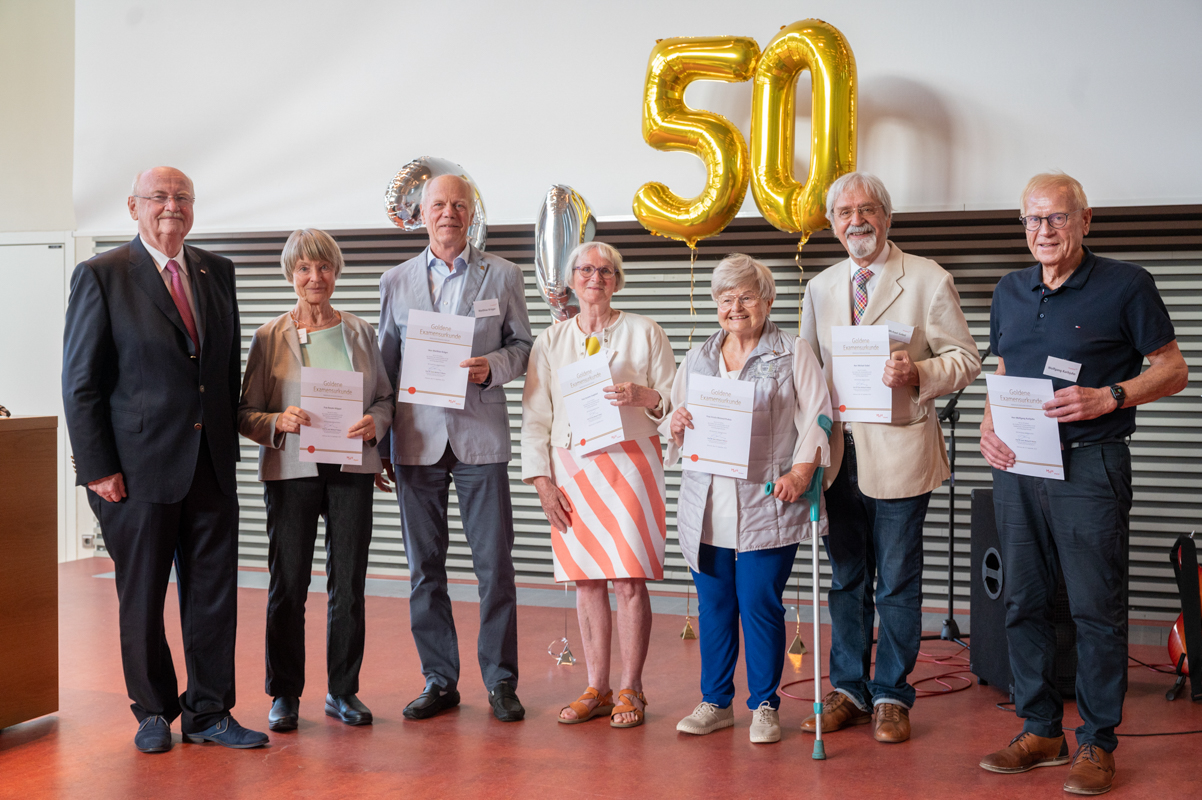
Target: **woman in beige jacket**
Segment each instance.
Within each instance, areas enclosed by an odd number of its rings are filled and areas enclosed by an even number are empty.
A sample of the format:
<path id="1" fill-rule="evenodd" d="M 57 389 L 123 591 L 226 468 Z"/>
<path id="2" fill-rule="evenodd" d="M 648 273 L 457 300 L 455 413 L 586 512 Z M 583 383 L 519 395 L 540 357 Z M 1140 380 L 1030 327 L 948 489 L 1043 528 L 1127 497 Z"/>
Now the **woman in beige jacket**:
<path id="1" fill-rule="evenodd" d="M 597 241 L 580 245 L 568 258 L 573 265 L 572 288 L 581 303 L 578 316 L 547 328 L 533 343 L 523 397 L 522 480 L 535 486 L 551 528 L 556 581 L 576 581 L 578 614 L 590 684 L 584 695 L 561 711 L 559 722 L 572 725 L 610 712 L 613 727 L 633 727 L 643 723 L 645 704 L 641 676 L 650 636 L 651 612 L 646 580 L 662 579 L 666 525 L 664 476 L 658 425 L 667 418 L 675 364 L 671 345 L 664 331 L 651 319 L 612 308 L 611 299 L 624 284 L 621 255 L 611 246 Z M 607 360 L 613 384 L 605 388 L 605 397 L 620 409 L 624 441 L 586 454 L 573 436 L 557 372 L 560 368 L 600 352 Z M 607 582 L 612 580 L 615 588 L 623 676 L 616 708 L 613 703 L 609 676 L 611 621 Z"/>

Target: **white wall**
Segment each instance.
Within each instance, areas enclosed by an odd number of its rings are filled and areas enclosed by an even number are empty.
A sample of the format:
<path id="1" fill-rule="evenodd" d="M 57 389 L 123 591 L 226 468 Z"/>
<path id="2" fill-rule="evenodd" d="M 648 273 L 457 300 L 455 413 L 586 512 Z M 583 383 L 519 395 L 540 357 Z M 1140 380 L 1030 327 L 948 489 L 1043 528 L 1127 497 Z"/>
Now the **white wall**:
<path id="1" fill-rule="evenodd" d="M 682 195 L 700 190 L 703 168 L 692 155 L 655 152 L 641 141 L 641 95 L 648 55 L 657 38 L 682 35 L 750 35 L 764 47 L 779 27 L 805 17 L 821 17 L 844 31 L 856 55 L 860 80 L 860 167 L 883 176 L 902 210 L 1016 207 L 1016 195 L 1032 173 L 1057 167 L 1080 177 L 1096 205 L 1202 202 L 1202 149 L 1196 145 L 1200 127 L 1202 2 L 1182 0 L 971 3 L 947 0 L 889 0 L 731 3 L 727 0 L 586 2 L 332 3 L 309 0 L 283 2 L 78 0 L 76 12 L 75 208 L 81 232 L 133 231 L 123 204 L 131 174 L 150 163 L 174 163 L 197 180 L 197 230 L 387 225 L 381 196 L 389 179 L 408 160 L 427 153 L 459 161 L 480 183 L 492 222 L 532 222 L 548 184 L 562 181 L 580 190 L 600 216 L 630 216 L 630 200 L 642 182 L 661 179 Z M 706 83 L 691 88 L 688 101 L 726 114 L 747 132 L 750 86 Z M 808 87 L 798 109 L 809 110 Z"/>

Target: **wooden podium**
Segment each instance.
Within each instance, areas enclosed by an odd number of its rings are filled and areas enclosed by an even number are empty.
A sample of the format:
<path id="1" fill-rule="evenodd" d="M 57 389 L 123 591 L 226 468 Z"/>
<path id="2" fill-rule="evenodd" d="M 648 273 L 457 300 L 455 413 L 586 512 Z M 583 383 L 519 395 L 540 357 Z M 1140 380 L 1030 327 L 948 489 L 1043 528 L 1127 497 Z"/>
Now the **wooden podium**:
<path id="1" fill-rule="evenodd" d="M 57 417 L 17 417 L 9 419 L 0 418 L 0 729 L 58 711 L 57 457 Z"/>

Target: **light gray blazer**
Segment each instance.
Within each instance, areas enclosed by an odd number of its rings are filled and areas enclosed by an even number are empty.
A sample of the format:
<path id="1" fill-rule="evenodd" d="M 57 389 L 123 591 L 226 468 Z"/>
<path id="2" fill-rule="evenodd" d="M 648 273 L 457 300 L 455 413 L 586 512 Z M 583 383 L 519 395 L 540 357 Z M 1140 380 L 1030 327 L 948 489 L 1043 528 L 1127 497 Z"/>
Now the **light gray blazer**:
<path id="1" fill-rule="evenodd" d="M 487 389 L 469 382 L 463 410 L 396 402 L 391 437 L 381 440 L 380 453 L 400 465 L 433 465 L 443 456 L 448 442 L 459 460 L 469 464 L 505 463 L 511 459 L 512 447 L 504 384 L 524 374 L 533 342 L 527 312 L 523 275 L 517 265 L 471 246 L 465 279 L 457 315 L 474 317 L 474 301 L 497 298 L 500 314 L 476 319 L 471 356 L 488 358 L 491 376 Z M 384 273 L 380 283 L 381 307 L 378 341 L 390 382 L 395 388 L 400 371 L 410 308 L 434 312 L 427 269 L 428 250 Z"/>
<path id="2" fill-rule="evenodd" d="M 290 315 L 286 313 L 263 325 L 256 331 L 249 350 L 238 413 L 238 432 L 260 445 L 258 478 L 262 481 L 318 476 L 317 464 L 299 461 L 299 435 L 276 432 L 276 418 L 290 405 L 299 407 L 302 360 L 297 330 Z M 364 413 L 373 416 L 378 438 L 364 443 L 362 465 L 342 465 L 342 471 L 361 473 L 381 473 L 382 467 L 376 446 L 379 438 L 385 435 L 391 423 L 393 410 L 392 388 L 376 343 L 375 332 L 370 323 L 347 312 L 341 312 L 344 340 L 354 370 L 363 374 L 364 398 Z"/>

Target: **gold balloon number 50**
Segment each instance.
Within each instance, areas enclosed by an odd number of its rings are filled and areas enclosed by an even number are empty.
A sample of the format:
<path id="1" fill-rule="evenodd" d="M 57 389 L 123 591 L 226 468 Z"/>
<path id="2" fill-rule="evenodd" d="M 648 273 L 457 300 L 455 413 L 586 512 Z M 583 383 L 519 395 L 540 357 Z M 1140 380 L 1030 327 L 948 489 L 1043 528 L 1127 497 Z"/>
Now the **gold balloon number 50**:
<path id="1" fill-rule="evenodd" d="M 825 226 L 824 194 L 836 177 L 855 169 L 856 139 L 856 73 L 854 56 L 845 38 L 836 28 L 819 20 L 807 20 L 782 28 L 761 55 L 755 41 L 744 37 L 677 38 L 661 40 L 651 52 L 646 83 L 643 124 L 644 140 L 658 150 L 686 150 L 700 156 L 707 166 L 707 181 L 701 194 L 691 199 L 681 198 L 661 183 L 646 183 L 634 197 L 635 217 L 652 233 L 685 241 L 692 249 L 700 239 L 717 234 L 734 218 L 743 202 L 749 181 L 760 213 L 779 230 L 802 234 L 800 243 Z M 691 109 L 682 101 L 686 87 L 694 80 L 743 81 L 754 75 L 750 158 L 739 130 L 719 114 Z M 812 130 L 809 177 L 803 185 L 793 177 L 796 82 L 803 69 L 812 71 Z"/>

